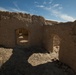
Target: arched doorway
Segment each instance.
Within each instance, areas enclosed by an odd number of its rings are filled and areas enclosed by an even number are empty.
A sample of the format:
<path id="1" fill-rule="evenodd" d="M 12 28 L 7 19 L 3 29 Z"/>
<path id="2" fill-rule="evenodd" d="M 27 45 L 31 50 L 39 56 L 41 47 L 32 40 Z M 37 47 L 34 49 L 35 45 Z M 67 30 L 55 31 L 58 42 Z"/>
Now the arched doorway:
<path id="1" fill-rule="evenodd" d="M 29 35 L 27 30 L 24 28 L 18 28 L 20 29 L 16 29 L 16 45 L 27 46 L 28 44 L 28 35 Z"/>
<path id="2" fill-rule="evenodd" d="M 59 58 L 59 54 L 60 46 L 61 39 L 58 35 L 54 35 L 53 38 L 53 53 L 57 54 L 56 55 L 56 58 Z"/>

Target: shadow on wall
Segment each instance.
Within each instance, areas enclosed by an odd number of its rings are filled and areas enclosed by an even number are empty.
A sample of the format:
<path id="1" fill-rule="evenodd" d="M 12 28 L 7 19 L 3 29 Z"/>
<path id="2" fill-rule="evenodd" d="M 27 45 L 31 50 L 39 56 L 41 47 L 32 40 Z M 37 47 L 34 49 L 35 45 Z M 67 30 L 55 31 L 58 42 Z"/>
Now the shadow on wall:
<path id="1" fill-rule="evenodd" d="M 32 66 L 28 61 L 29 57 L 34 53 L 46 53 L 46 51 L 42 49 L 41 50 L 36 48 L 17 48 L 17 47 L 13 49 L 13 53 L 9 60 L 5 63 L 3 64 L 0 70 L 0 75 L 73 75 L 75 74 L 70 74 L 70 72 L 67 72 L 61 69 L 61 65 L 58 66 L 58 64 L 55 64 L 60 61 L 56 61 L 50 62 L 36 66 Z"/>

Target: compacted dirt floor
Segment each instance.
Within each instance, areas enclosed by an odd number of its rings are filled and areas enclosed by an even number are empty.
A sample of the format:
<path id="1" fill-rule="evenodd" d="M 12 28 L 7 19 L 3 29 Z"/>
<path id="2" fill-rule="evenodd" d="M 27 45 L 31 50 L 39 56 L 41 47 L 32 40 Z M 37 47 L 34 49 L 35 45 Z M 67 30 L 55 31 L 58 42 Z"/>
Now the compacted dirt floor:
<path id="1" fill-rule="evenodd" d="M 2 48 L 0 48 L 0 75 L 76 75 L 76 73 L 67 65 L 63 63 L 58 60 L 58 55 L 57 51 L 52 52 L 54 53 L 49 53 L 45 50 L 41 48 L 34 48 L 36 47 L 30 48 L 26 48 L 16 47 L 12 49 Z"/>

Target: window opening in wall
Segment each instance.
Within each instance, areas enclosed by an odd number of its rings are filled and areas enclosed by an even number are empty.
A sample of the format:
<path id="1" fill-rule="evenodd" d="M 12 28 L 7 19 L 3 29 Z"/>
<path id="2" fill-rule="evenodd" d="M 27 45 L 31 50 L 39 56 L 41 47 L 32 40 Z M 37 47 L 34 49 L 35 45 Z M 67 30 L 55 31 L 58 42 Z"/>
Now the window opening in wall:
<path id="1" fill-rule="evenodd" d="M 27 45 L 28 43 L 28 31 L 27 30 L 23 28 L 20 28 L 16 30 L 16 39 L 17 45 Z"/>

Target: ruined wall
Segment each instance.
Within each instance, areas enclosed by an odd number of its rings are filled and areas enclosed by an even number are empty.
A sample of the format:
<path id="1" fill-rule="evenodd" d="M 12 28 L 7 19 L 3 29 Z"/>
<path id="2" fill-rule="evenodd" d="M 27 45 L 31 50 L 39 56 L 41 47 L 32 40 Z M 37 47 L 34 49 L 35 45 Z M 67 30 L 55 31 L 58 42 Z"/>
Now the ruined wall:
<path id="1" fill-rule="evenodd" d="M 21 28 L 23 28 L 27 29 L 29 34 L 28 38 L 29 42 L 28 46 L 34 46 L 32 45 L 40 46 L 41 43 L 42 45 L 41 40 L 42 42 L 42 27 L 44 24 L 44 18 L 39 16 L 35 16 L 35 15 L 32 16 L 28 14 L 17 13 L 5 12 L 0 12 L 0 45 L 3 45 L 7 47 L 12 47 L 16 46 L 16 31 L 14 30 Z"/>
<path id="2" fill-rule="evenodd" d="M 0 45 L 3 45 L 7 47 L 15 47 L 17 45 L 16 32 L 17 29 L 22 28 L 26 29 L 28 32 L 28 41 L 29 41 L 27 46 L 40 46 L 40 47 L 42 46 L 47 50 L 50 52 L 53 52 L 53 38 L 54 36 L 58 36 L 60 41 L 59 47 L 60 45 L 59 54 L 59 60 L 67 64 L 71 67 L 76 71 L 76 58 L 75 60 L 76 54 L 76 49 L 75 51 L 76 47 L 76 21 L 74 22 L 63 23 L 59 23 L 52 21 L 45 20 L 43 17 L 33 15 L 18 13 L 2 12 L 0 12 Z"/>
<path id="3" fill-rule="evenodd" d="M 66 23 L 61 23 L 57 25 L 48 26 L 50 25 L 48 25 L 44 26 L 44 37 L 45 37 L 43 41 L 43 42 L 45 49 L 46 49 L 50 52 L 53 52 L 53 38 L 55 35 L 59 36 L 60 40 L 60 44 L 59 55 L 59 60 L 67 64 L 71 67 L 76 71 L 76 58 L 75 60 L 76 54 L 76 43 L 75 45 L 76 39 L 76 22 L 72 23 L 73 22 L 70 22 Z"/>

